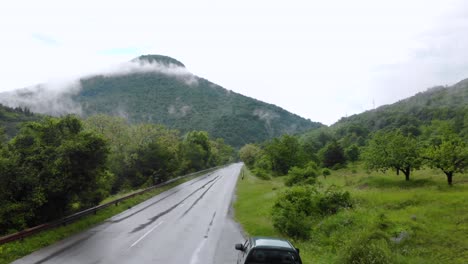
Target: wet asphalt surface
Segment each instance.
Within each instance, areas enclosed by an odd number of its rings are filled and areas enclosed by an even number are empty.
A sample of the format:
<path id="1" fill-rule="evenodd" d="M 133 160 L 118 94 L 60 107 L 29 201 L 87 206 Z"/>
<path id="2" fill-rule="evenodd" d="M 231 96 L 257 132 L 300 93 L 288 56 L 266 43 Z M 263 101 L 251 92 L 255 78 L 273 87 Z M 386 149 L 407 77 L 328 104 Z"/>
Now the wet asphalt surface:
<path id="1" fill-rule="evenodd" d="M 71 264 L 126 263 L 202 264 L 221 264 L 236 263 L 237 252 L 234 248 L 234 243 L 240 243 L 243 239 L 239 226 L 231 218 L 230 208 L 235 189 L 236 183 L 242 164 L 238 163 L 204 175 L 175 187 L 121 213 L 92 228 L 42 249 L 14 262 L 15 264 L 34 263 L 67 263 Z"/>

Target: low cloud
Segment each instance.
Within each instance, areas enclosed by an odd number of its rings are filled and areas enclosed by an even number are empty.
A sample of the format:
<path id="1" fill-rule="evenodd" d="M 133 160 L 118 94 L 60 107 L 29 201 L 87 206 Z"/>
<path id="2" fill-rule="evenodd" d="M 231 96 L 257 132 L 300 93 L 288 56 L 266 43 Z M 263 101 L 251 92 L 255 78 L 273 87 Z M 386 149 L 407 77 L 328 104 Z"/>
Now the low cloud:
<path id="1" fill-rule="evenodd" d="M 150 62 L 142 60 L 135 60 L 104 69 L 98 72 L 86 74 L 80 77 L 70 78 L 66 80 L 52 81 L 44 84 L 6 92 L 0 93 L 0 104 L 15 108 L 17 107 L 26 108 L 36 113 L 58 116 L 69 114 L 74 114 L 83 115 L 82 105 L 73 100 L 73 96 L 78 95 L 82 88 L 80 79 L 85 79 L 100 75 L 109 77 L 127 75 L 138 73 L 159 73 L 176 78 L 189 86 L 193 86 L 198 85 L 197 77 L 191 73 L 184 67 L 173 64 L 163 64 L 155 62 Z M 174 110 L 179 115 L 184 116 L 191 111 L 191 106 L 183 106 Z M 119 111 L 116 115 L 127 117 L 126 111 Z"/>
<path id="2" fill-rule="evenodd" d="M 6 105 L 10 107 L 17 108 L 15 107 L 27 108 L 31 111 L 37 113 L 58 116 L 69 114 L 75 114 L 82 115 L 82 107 L 71 98 L 75 95 L 78 94 L 81 89 L 81 85 L 79 81 L 61 81 L 59 82 L 53 82 L 43 85 L 39 85 L 8 92 L 0 93 L 0 104 Z"/>
<path id="3" fill-rule="evenodd" d="M 179 117 L 184 117 L 191 112 L 192 108 L 192 107 L 188 105 L 184 105 L 180 106 L 170 105 L 168 108 L 168 113 L 171 115 Z"/>
<path id="4" fill-rule="evenodd" d="M 149 73 L 153 72 L 160 73 L 177 78 L 178 79 L 185 82 L 189 86 L 198 85 L 198 81 L 196 76 L 191 73 L 187 68 L 176 65 L 171 63 L 165 64 L 154 62 L 149 62 L 146 60 L 135 60 L 127 62 L 105 69 L 99 73 L 99 75 L 108 76 L 114 76 L 127 75 L 137 73 Z"/>

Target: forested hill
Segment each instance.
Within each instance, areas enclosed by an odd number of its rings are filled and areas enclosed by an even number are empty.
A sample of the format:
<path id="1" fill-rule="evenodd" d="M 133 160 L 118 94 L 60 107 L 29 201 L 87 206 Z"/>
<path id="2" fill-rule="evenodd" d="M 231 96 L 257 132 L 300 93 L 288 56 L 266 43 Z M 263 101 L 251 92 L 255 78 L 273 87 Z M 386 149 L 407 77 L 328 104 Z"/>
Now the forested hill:
<path id="1" fill-rule="evenodd" d="M 39 119 L 42 117 L 39 115 L 35 115 L 26 109 L 16 108 L 11 108 L 4 106 L 0 104 L 0 138 L 4 132 L 7 138 L 13 137 L 18 131 L 21 123 L 28 121 L 34 121 Z"/>
<path id="2" fill-rule="evenodd" d="M 405 130 L 413 130 L 417 128 L 421 125 L 426 125 L 435 120 L 450 120 L 454 122 L 456 127 L 461 129 L 466 121 L 468 123 L 468 78 L 454 85 L 446 87 L 440 86 L 435 87 L 393 104 L 382 106 L 376 109 L 341 119 L 331 127 L 344 132 L 345 128 L 354 127 L 361 127 L 370 132 L 382 129 L 386 129 L 399 128 Z"/>
<path id="3" fill-rule="evenodd" d="M 189 72 L 183 63 L 170 57 L 158 55 L 143 55 L 110 71 L 86 77 L 70 84 L 66 88 L 48 87 L 48 83 L 11 92 L 0 94 L 0 103 L 13 107 L 27 108 L 36 113 L 58 116 L 73 113 L 86 117 L 96 114 L 106 114 L 125 117 L 132 123 L 156 123 L 180 130 L 183 133 L 193 130 L 205 130 L 214 138 L 223 138 L 226 143 L 239 147 L 247 143 L 261 142 L 286 133 L 295 134 L 323 126 L 322 124 L 305 119 L 276 106 L 233 92 Z"/>
<path id="4" fill-rule="evenodd" d="M 139 61 L 157 62 L 169 67 L 170 72 L 143 72 L 111 76 L 98 76 L 81 80 L 82 90 L 73 99 L 80 103 L 85 116 L 101 113 L 124 116 L 134 123 L 144 122 L 159 123 L 186 132 L 192 130 L 207 130 L 211 136 L 223 138 L 227 143 L 238 147 L 251 142 L 260 142 L 287 133 L 297 133 L 322 126 L 321 124 L 300 117 L 274 105 L 265 103 L 228 90 L 205 79 L 195 76 L 183 71 L 185 65 L 167 56 L 140 56 Z"/>

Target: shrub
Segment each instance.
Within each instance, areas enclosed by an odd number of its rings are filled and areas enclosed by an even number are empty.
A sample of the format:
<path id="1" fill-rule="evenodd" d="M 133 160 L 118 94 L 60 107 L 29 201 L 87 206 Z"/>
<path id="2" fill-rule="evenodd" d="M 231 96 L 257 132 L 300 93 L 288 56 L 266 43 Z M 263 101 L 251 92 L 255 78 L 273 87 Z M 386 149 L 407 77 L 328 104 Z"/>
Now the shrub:
<path id="1" fill-rule="evenodd" d="M 334 214 L 341 208 L 351 208 L 352 204 L 349 192 L 342 192 L 335 187 L 336 186 L 332 186 L 326 190 L 318 202 L 318 207 L 320 211 L 323 215 L 327 215 Z"/>
<path id="2" fill-rule="evenodd" d="M 388 243 L 388 239 L 383 233 L 375 232 L 377 233 L 366 234 L 350 242 L 345 250 L 344 250 L 338 263 L 351 264 L 384 264 L 393 263 Z"/>
<path id="3" fill-rule="evenodd" d="M 331 175 L 331 171 L 327 168 L 324 168 L 322 171 L 322 175 L 325 177 Z"/>
<path id="4" fill-rule="evenodd" d="M 255 168 L 251 171 L 255 174 L 255 176 L 263 180 L 269 180 L 272 178 L 269 175 L 269 173 L 263 169 L 259 168 Z"/>
<path id="5" fill-rule="evenodd" d="M 317 174 L 318 176 L 317 170 L 317 166 L 314 162 L 310 162 L 303 168 L 297 167 L 293 167 L 289 170 L 288 174 L 288 178 L 285 183 L 288 186 L 290 186 L 302 184 L 314 184 L 316 180 Z"/>
<path id="6" fill-rule="evenodd" d="M 310 237 L 310 232 L 312 225 L 315 221 L 320 219 L 324 216 L 336 213 L 341 208 L 348 208 L 352 207 L 350 196 L 348 192 L 341 192 L 336 187 L 332 187 L 323 192 L 318 191 L 317 189 L 309 185 L 304 185 L 300 186 L 294 186 L 279 194 L 273 207 L 272 214 L 273 226 L 279 231 L 294 238 L 306 239 Z"/>
<path id="7" fill-rule="evenodd" d="M 317 191 L 309 186 L 296 186 L 287 190 L 279 195 L 273 207 L 272 214 L 272 218 L 274 227 L 281 232 L 289 236 L 296 238 L 308 239 L 310 236 L 310 232 L 312 224 L 312 216 L 314 209 L 313 195 Z"/>

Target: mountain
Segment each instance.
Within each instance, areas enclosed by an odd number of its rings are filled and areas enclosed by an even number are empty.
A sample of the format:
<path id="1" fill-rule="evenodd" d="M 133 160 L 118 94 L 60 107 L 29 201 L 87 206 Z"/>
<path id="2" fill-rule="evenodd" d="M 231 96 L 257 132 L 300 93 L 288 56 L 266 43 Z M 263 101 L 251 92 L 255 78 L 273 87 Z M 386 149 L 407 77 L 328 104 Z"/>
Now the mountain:
<path id="1" fill-rule="evenodd" d="M 367 111 L 363 113 L 340 119 L 338 122 L 331 126 L 337 129 L 354 124 L 364 126 L 370 131 L 375 131 L 381 129 L 401 127 L 407 128 L 416 127 L 427 124 L 434 120 L 450 120 L 454 122 L 456 126 L 463 126 L 464 122 L 468 122 L 468 79 L 465 79 L 452 86 L 436 86 L 413 96 L 390 105 L 385 105 L 373 110 Z"/>
<path id="2" fill-rule="evenodd" d="M 75 83 L 66 84 L 71 87 L 64 90 L 49 89 L 46 84 L 18 91 L 13 94 L 0 94 L 0 103 L 14 102 L 14 106 L 28 107 L 31 111 L 55 115 L 70 113 L 77 113 L 84 117 L 101 113 L 126 117 L 132 123 L 146 122 L 163 124 L 171 128 L 179 129 L 183 133 L 193 130 L 206 130 L 214 137 L 224 138 L 227 143 L 237 147 L 253 142 L 259 142 L 288 133 L 293 134 L 320 127 L 324 125 L 303 118 L 274 105 L 250 98 L 226 89 L 207 80 L 191 74 L 181 62 L 167 56 L 155 55 L 145 55 L 137 58 L 115 70 L 101 74 L 83 78 Z M 50 97 L 46 95 L 49 91 Z"/>

